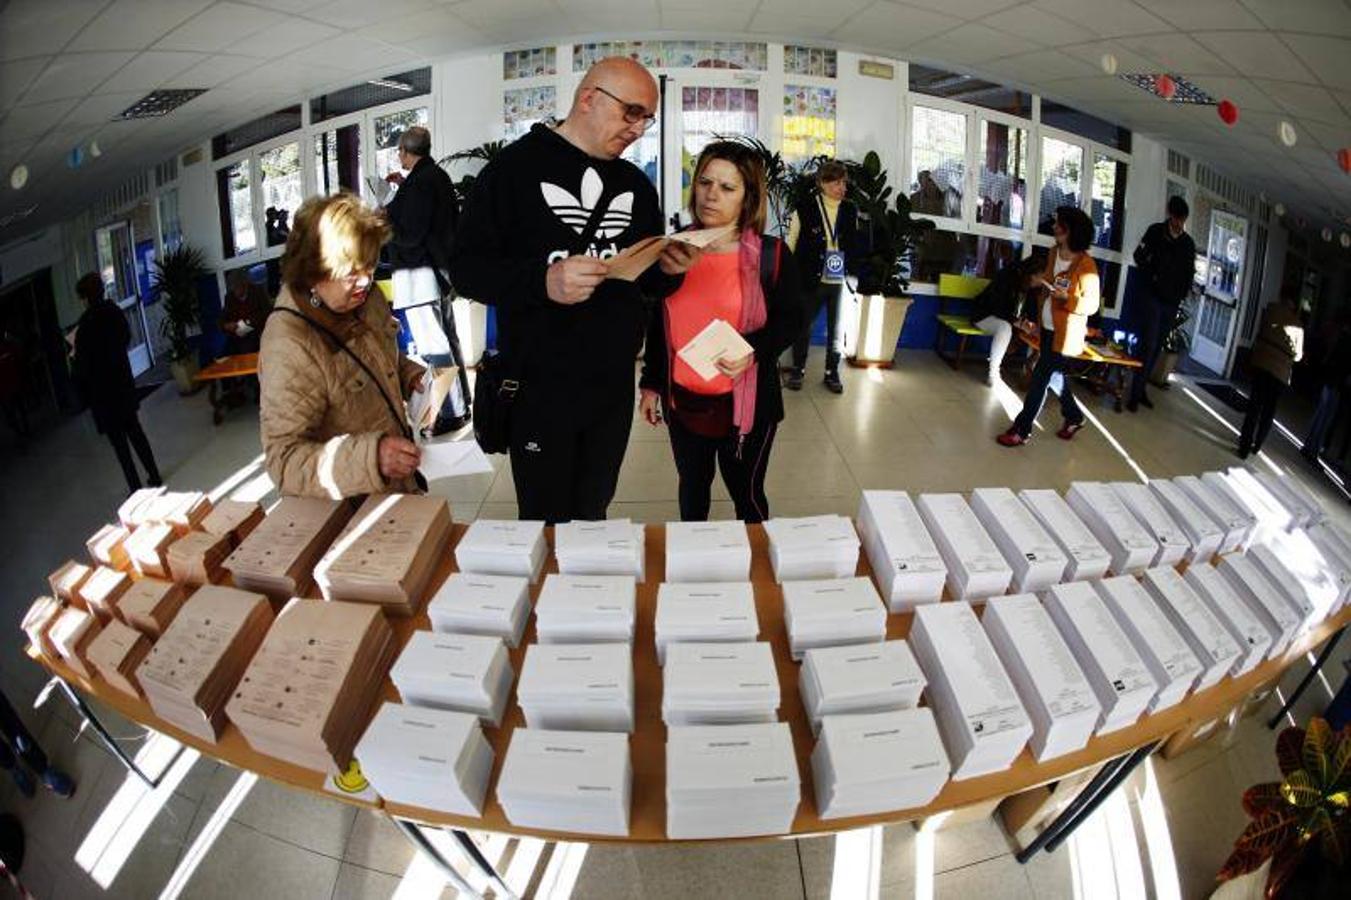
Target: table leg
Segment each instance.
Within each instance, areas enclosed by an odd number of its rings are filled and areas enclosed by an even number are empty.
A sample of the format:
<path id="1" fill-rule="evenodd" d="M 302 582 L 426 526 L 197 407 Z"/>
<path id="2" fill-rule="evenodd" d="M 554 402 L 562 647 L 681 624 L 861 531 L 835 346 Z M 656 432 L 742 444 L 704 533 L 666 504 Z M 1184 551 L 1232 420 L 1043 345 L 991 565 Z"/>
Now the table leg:
<path id="1" fill-rule="evenodd" d="M 1315 663 L 1277 713 L 1268 721 L 1267 726 L 1269 730 L 1274 730 L 1279 722 L 1297 702 L 1314 678 L 1318 674 L 1345 631 L 1345 625 L 1330 636 L 1316 659 Z"/>
<path id="2" fill-rule="evenodd" d="M 466 855 L 479 871 L 493 883 L 495 893 L 509 900 L 517 900 L 517 896 L 509 887 L 493 865 L 483 854 L 471 836 L 462 829 L 447 829 L 457 841 Z"/>
<path id="3" fill-rule="evenodd" d="M 391 815 L 391 821 L 402 832 L 405 837 L 420 853 L 425 854 L 442 873 L 460 895 L 478 900 L 483 900 L 482 894 L 474 890 L 467 881 L 445 858 L 427 838 L 416 824 Z"/>
<path id="4" fill-rule="evenodd" d="M 122 748 L 93 711 L 64 679 L 55 675 L 39 695 L 35 705 L 40 705 L 53 688 L 59 688 L 70 703 L 79 712 L 85 723 L 91 727 L 110 751 L 116 756 L 126 769 L 132 772 L 152 789 L 159 787 L 159 779 L 151 779 Z"/>
<path id="5" fill-rule="evenodd" d="M 220 398 L 220 379 L 214 379 L 209 382 L 208 392 L 208 397 L 212 410 L 213 425 L 218 426 L 223 421 L 224 415 L 224 404 Z"/>

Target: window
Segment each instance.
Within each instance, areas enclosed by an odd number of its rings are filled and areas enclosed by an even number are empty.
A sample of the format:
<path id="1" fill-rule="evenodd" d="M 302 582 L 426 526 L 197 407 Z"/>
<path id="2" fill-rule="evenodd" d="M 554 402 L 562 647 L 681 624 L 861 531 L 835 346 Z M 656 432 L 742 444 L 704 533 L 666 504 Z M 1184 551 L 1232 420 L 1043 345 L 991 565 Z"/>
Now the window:
<path id="1" fill-rule="evenodd" d="M 244 159 L 217 171 L 219 209 L 221 217 L 223 255 L 227 258 L 254 251 L 257 247 L 253 216 L 249 159 Z"/>
<path id="2" fill-rule="evenodd" d="M 1023 242 L 934 229 L 927 233 L 917 247 L 911 269 L 911 281 L 923 283 L 937 283 L 942 274 L 989 278 L 1007 265 L 1015 263 L 1022 258 Z"/>
<path id="3" fill-rule="evenodd" d="M 1041 189 L 1039 197 L 1039 219 L 1037 232 L 1051 235 L 1056 209 L 1061 206 L 1080 207 L 1081 180 L 1084 151 L 1081 146 L 1047 136 L 1042 138 L 1041 177 Z"/>
<path id="4" fill-rule="evenodd" d="M 275 138 L 301 127 L 301 108 L 298 104 L 261 117 L 231 130 L 215 136 L 212 142 L 213 160 L 219 160 L 246 148 Z"/>
<path id="5" fill-rule="evenodd" d="M 836 93 L 834 88 L 786 85 L 784 89 L 784 113 L 782 155 L 786 163 L 799 163 L 821 155 L 834 158 L 836 151 Z"/>
<path id="6" fill-rule="evenodd" d="M 915 214 L 956 218 L 961 218 L 966 148 L 966 116 L 960 113 L 916 105 L 913 109 L 911 135 L 912 147 L 910 181 L 912 210 Z"/>
<path id="7" fill-rule="evenodd" d="M 1211 214 L 1208 248 L 1209 267 L 1206 286 L 1207 294 L 1229 304 L 1236 304 L 1242 284 L 1242 271 L 1246 253 L 1247 219 L 1215 209 Z"/>
<path id="8" fill-rule="evenodd" d="M 911 63 L 909 67 L 909 85 L 912 92 L 975 105 L 1027 119 L 1031 119 L 1031 94 L 969 76 Z"/>
<path id="9" fill-rule="evenodd" d="M 1131 153 L 1131 132 L 1126 129 L 1052 101 L 1043 99 L 1041 103 L 1041 122 L 1045 125 L 1083 137 L 1126 153 Z"/>
<path id="10" fill-rule="evenodd" d="M 534 124 L 548 120 L 556 116 L 556 89 L 552 86 L 545 87 L 512 89 L 504 92 L 504 104 L 503 111 L 506 140 L 512 140 L 527 133 Z"/>
<path id="11" fill-rule="evenodd" d="M 310 100 L 311 121 L 316 124 L 334 118 L 378 106 L 429 94 L 431 90 L 431 68 L 427 67 L 372 80 L 327 94 Z"/>
<path id="12" fill-rule="evenodd" d="M 264 226 L 266 247 L 283 245 L 289 232 L 290 217 L 304 199 L 301 179 L 300 142 L 293 142 L 262 152 L 258 158 L 260 182 L 265 218 Z"/>
<path id="13" fill-rule="evenodd" d="M 410 109 L 378 116 L 373 119 L 373 133 L 375 148 L 374 162 L 376 179 L 384 179 L 386 175 L 399 169 L 397 145 L 400 138 L 404 131 L 413 126 L 426 126 L 429 120 L 427 106 Z"/>
<path id="14" fill-rule="evenodd" d="M 977 222 L 1019 229 L 1023 227 L 1026 205 L 1027 130 L 990 121 L 981 121 L 980 171 L 978 205 L 976 210 Z"/>
<path id="15" fill-rule="evenodd" d="M 182 229 L 179 208 L 179 201 L 177 188 L 173 188 L 160 193 L 157 199 L 161 245 L 166 253 L 178 248 L 182 241 Z"/>
<path id="16" fill-rule="evenodd" d="M 741 134 L 753 136 L 758 134 L 758 90 L 747 88 L 706 87 L 683 87 L 682 93 L 682 196 L 686 202 L 693 177 L 693 168 L 699 154 L 716 136 Z"/>
<path id="17" fill-rule="evenodd" d="M 655 187 L 660 185 L 660 158 L 662 143 L 662 132 L 660 116 L 654 125 L 626 148 L 621 157 L 639 167 Z"/>
<path id="18" fill-rule="evenodd" d="M 359 123 L 317 134 L 314 138 L 314 149 L 316 180 L 316 188 L 321 195 L 329 195 L 345 190 L 360 194 L 363 162 Z"/>
<path id="19" fill-rule="evenodd" d="M 1095 151 L 1091 190 L 1091 216 L 1095 229 L 1094 243 L 1099 247 L 1119 251 L 1122 244 L 1122 231 L 1120 214 L 1124 209 L 1126 178 L 1126 165 L 1107 154 Z"/>
<path id="20" fill-rule="evenodd" d="M 1095 258 L 1099 273 L 1100 285 L 1100 301 L 1102 310 L 1115 310 L 1117 303 L 1118 290 L 1123 266 L 1116 262 Z"/>

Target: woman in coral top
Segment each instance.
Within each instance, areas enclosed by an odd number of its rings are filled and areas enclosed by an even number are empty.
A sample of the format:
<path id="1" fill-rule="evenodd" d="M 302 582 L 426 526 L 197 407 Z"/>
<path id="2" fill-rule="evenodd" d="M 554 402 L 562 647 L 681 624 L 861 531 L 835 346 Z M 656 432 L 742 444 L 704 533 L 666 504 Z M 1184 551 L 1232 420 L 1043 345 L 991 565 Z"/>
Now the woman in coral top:
<path id="1" fill-rule="evenodd" d="M 1053 375 L 1064 372 L 1067 361 L 1079 355 L 1084 350 L 1088 317 L 1098 311 L 1100 300 L 1099 277 L 1096 264 L 1087 252 L 1093 238 L 1094 227 L 1088 215 L 1076 207 L 1061 206 L 1057 209 L 1053 229 L 1056 245 L 1048 260 L 1045 272 L 1034 284 L 1045 290 L 1040 319 L 1040 353 L 1032 374 L 1022 410 L 1008 430 L 997 437 L 998 443 L 1009 448 L 1027 444 Z M 1063 378 L 1059 396 L 1063 421 L 1057 437 L 1070 441 L 1084 425 L 1084 415 L 1071 393 L 1070 378 Z"/>
<path id="2" fill-rule="evenodd" d="M 733 141 L 716 141 L 704 149 L 696 163 L 689 209 L 696 228 L 736 227 L 727 236 L 704 249 L 684 276 L 682 284 L 654 309 L 650 321 L 640 386 L 642 415 L 652 426 L 667 421 L 678 476 L 681 519 L 699 522 L 708 519 L 714 470 L 719 468 L 740 520 L 759 523 L 770 515 L 763 482 L 776 429 L 784 414 L 777 360 L 803 327 L 798 274 L 791 252 L 778 239 L 762 235 L 766 218 L 766 180 L 761 160 L 753 149 Z M 718 318 L 736 330 L 752 350 L 744 355 L 722 355 L 702 376 L 679 352 Z"/>

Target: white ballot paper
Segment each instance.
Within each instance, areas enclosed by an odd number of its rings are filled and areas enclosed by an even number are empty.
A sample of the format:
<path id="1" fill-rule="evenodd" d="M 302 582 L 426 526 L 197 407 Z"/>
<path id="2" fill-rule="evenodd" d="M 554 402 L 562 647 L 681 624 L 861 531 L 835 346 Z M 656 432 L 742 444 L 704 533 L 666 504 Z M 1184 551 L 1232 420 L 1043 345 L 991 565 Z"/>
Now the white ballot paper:
<path id="1" fill-rule="evenodd" d="M 555 528 L 555 553 L 560 572 L 567 575 L 628 575 L 639 581 L 645 580 L 645 527 L 626 518 L 601 521 L 579 521 L 560 523 Z"/>
<path id="2" fill-rule="evenodd" d="M 1230 585 L 1262 622 L 1272 639 L 1271 657 L 1282 655 L 1300 629 L 1300 619 L 1280 593 L 1256 564 L 1246 555 L 1234 554 L 1220 558 L 1216 568 L 1228 579 Z"/>
<path id="3" fill-rule="evenodd" d="M 494 471 L 490 461 L 473 439 L 429 442 L 421 445 L 422 454 L 418 469 L 428 481 L 477 474 L 488 474 Z"/>
<path id="4" fill-rule="evenodd" d="M 1183 559 L 1190 550 L 1190 544 L 1183 530 L 1177 525 L 1148 485 L 1138 482 L 1123 482 L 1112 482 L 1112 487 L 1125 505 L 1149 533 L 1158 545 L 1158 551 L 1150 564 L 1155 565 L 1175 564 Z"/>
<path id="5" fill-rule="evenodd" d="M 1118 576 L 1094 583 L 1106 604 L 1131 640 L 1160 688 L 1147 709 L 1152 713 L 1173 706 L 1184 698 L 1202 674 L 1202 666 L 1187 642 L 1170 623 L 1167 617 L 1134 576 Z"/>
<path id="6" fill-rule="evenodd" d="M 1228 580 L 1212 564 L 1200 563 L 1188 567 L 1184 577 L 1187 583 L 1226 629 L 1241 651 L 1232 669 L 1232 674 L 1236 677 L 1247 673 L 1267 657 L 1273 648 L 1272 636 L 1261 620 L 1240 597 Z"/>
<path id="7" fill-rule="evenodd" d="M 928 707 L 870 713 L 827 716 L 811 757 L 818 815 L 823 819 L 869 815 L 925 806 L 937 796 L 949 778 L 950 764 L 932 712 Z"/>
<path id="8" fill-rule="evenodd" d="M 805 651 L 817 647 L 856 644 L 879 643 L 885 640 L 887 611 L 870 579 L 863 577 L 787 582 L 783 585 L 783 613 L 793 659 L 800 659 Z"/>
<path id="9" fill-rule="evenodd" d="M 461 572 L 495 575 L 527 577 L 531 583 L 537 583 L 549 550 L 544 535 L 544 522 L 478 519 L 470 525 L 455 547 L 456 562 Z"/>
<path id="10" fill-rule="evenodd" d="M 1291 475 L 1277 475 L 1269 471 L 1252 470 L 1257 480 L 1293 515 L 1296 525 L 1305 528 L 1322 520 L 1325 514 L 1322 505 Z"/>
<path id="11" fill-rule="evenodd" d="M 960 493 L 920 494 L 917 505 L 920 514 L 933 537 L 947 568 L 947 585 L 956 599 L 977 600 L 1006 593 L 1014 574 L 1000 550 Z"/>
<path id="12" fill-rule="evenodd" d="M 1194 689 L 1198 692 L 1212 686 L 1235 668 L 1243 652 L 1226 628 L 1180 574 L 1170 565 L 1147 570 L 1142 577 L 1142 584 L 1151 594 L 1171 623 L 1188 643 L 1203 667 L 1203 672 Z"/>
<path id="13" fill-rule="evenodd" d="M 1339 592 L 1337 600 L 1329 609 L 1329 613 L 1336 612 L 1351 599 L 1351 547 L 1346 542 L 1344 537 L 1327 520 L 1309 527 L 1305 533 L 1317 551 L 1325 571 L 1337 587 Z"/>
<path id="14" fill-rule="evenodd" d="M 1253 471 L 1245 466 L 1230 467 L 1221 477 L 1216 473 L 1207 473 L 1202 479 L 1215 475 L 1223 480 L 1242 504 L 1257 517 L 1259 525 L 1257 533 L 1259 539 L 1264 538 L 1268 533 L 1292 530 L 1299 526 L 1298 516 L 1286 507 L 1255 475 Z"/>
<path id="15" fill-rule="evenodd" d="M 1253 547 L 1247 555 L 1259 568 L 1299 617 L 1302 628 L 1308 628 L 1322 617 L 1309 597 L 1302 579 L 1282 561 L 1281 557 L 1269 546 L 1262 544 Z"/>
<path id="16" fill-rule="evenodd" d="M 819 515 L 799 518 L 770 518 L 763 525 L 769 544 L 770 558 L 776 581 L 780 583 L 797 580 L 850 577 L 856 572 L 859 557 L 860 541 L 853 524 L 848 518 L 838 515 Z"/>
<path id="17" fill-rule="evenodd" d="M 1055 540 L 1068 560 L 1062 580 L 1070 581 L 1085 580 L 1104 576 L 1111 561 L 1110 555 L 1088 527 L 1057 492 L 1050 489 L 1025 489 L 1018 494 L 1021 499 Z"/>
<path id="18" fill-rule="evenodd" d="M 1197 476 L 1179 476 L 1172 481 L 1224 531 L 1217 553 L 1228 553 L 1245 549 L 1256 523 L 1254 518 L 1244 509 Z"/>
<path id="19" fill-rule="evenodd" d="M 557 645 L 535 644 L 527 648 L 517 691 L 519 703 L 529 727 L 584 731 L 632 732 L 634 723 L 634 691 L 631 647 L 627 644 L 579 644 Z"/>
<path id="20" fill-rule="evenodd" d="M 905 491 L 864 490 L 862 494 L 857 520 L 858 531 L 884 599 L 892 612 L 908 611 L 917 603 L 939 602 L 948 573 L 939 551 L 913 502 Z"/>
<path id="21" fill-rule="evenodd" d="M 473 714 L 416 707 L 387 702 L 382 705 L 354 750 L 364 775 L 385 801 L 464 816 L 480 816 L 495 755 L 483 734 L 479 721 Z"/>
<path id="22" fill-rule="evenodd" d="M 528 620 L 530 610 L 529 583 L 525 577 L 457 572 L 450 575 L 438 590 L 427 607 L 427 614 L 436 632 L 497 636 L 512 648 L 519 645 Z"/>
<path id="23" fill-rule="evenodd" d="M 518 827 L 621 837 L 629 832 L 632 773 L 628 735 L 620 734 L 517 728 L 512 733 L 495 793 L 509 822 Z"/>
<path id="24" fill-rule="evenodd" d="M 992 598 L 985 607 L 982 624 L 1032 720 L 1033 730 L 1030 747 L 1034 756 L 1039 762 L 1084 748 L 1092 736 L 1101 712 L 1101 707 L 1086 676 L 1048 613 L 1034 594 L 1020 594 L 1007 597 Z"/>
<path id="25" fill-rule="evenodd" d="M 750 582 L 715 583 L 711 582 L 673 584 L 665 581 L 658 589 L 655 619 L 655 639 L 659 663 L 664 665 L 669 645 L 681 642 L 749 642 L 758 639 L 759 627 L 753 589 Z"/>
<path id="26" fill-rule="evenodd" d="M 746 724 L 776 721 L 780 700 L 780 689 L 771 645 L 767 642 L 729 643 L 692 643 L 675 643 L 668 650 L 663 672 L 662 717 L 666 726 Z"/>
<path id="27" fill-rule="evenodd" d="M 677 356 L 706 381 L 712 381 L 722 374 L 716 365 L 718 361 L 737 362 L 753 353 L 753 348 L 732 325 L 722 319 L 715 318 L 677 352 Z"/>
<path id="28" fill-rule="evenodd" d="M 1159 553 L 1159 546 L 1149 532 L 1126 506 L 1111 485 L 1098 482 L 1072 482 L 1065 496 L 1072 510 L 1080 517 L 1111 556 L 1110 570 L 1118 575 L 1141 571 L 1150 566 Z"/>
<path id="29" fill-rule="evenodd" d="M 254 329 L 247 320 L 240 319 L 235 322 L 235 336 L 240 337 L 246 336 L 254 331 Z"/>
<path id="30" fill-rule="evenodd" d="M 630 575 L 575 575 L 551 574 L 546 577 L 536 602 L 536 620 L 537 638 L 542 643 L 632 642 L 634 633 L 636 610 L 636 582 Z"/>
<path id="31" fill-rule="evenodd" d="M 1040 591 L 1061 580 L 1069 561 L 1054 539 L 1012 491 L 1006 488 L 978 488 L 971 493 L 971 508 L 995 542 L 1014 573 L 1014 587 L 1019 592 Z"/>
<path id="32" fill-rule="evenodd" d="M 1243 545 L 1244 550 L 1256 538 L 1258 529 L 1261 524 L 1258 515 L 1238 493 L 1225 474 L 1215 471 L 1201 474 L 1200 481 L 1214 495 L 1222 499 L 1225 504 L 1247 520 L 1246 538 Z"/>
<path id="33" fill-rule="evenodd" d="M 672 839 L 708 839 L 783 834 L 791 830 L 792 821 L 800 801 L 800 778 L 789 725 L 777 723 L 715 726 L 677 726 L 668 728 L 666 751 L 666 788 L 667 836 Z"/>
<path id="34" fill-rule="evenodd" d="M 1171 480 L 1156 479 L 1149 482 L 1149 488 L 1185 535 L 1190 546 L 1184 557 L 1189 564 L 1201 561 L 1210 561 L 1217 553 L 1226 536 L 1226 530 L 1194 502 L 1182 488 Z"/>
<path id="35" fill-rule="evenodd" d="M 1074 582 L 1051 587 L 1045 596 L 1045 607 L 1059 628 L 1092 686 L 1103 709 L 1095 733 L 1101 735 L 1133 724 L 1145 710 L 1157 691 L 1157 686 L 1146 665 L 1091 583 Z"/>
<path id="36" fill-rule="evenodd" d="M 405 704 L 466 712 L 479 716 L 487 726 L 499 727 L 509 698 L 514 676 L 504 642 L 498 637 L 414 631 L 389 673 Z"/>
<path id="37" fill-rule="evenodd" d="M 804 708 L 815 732 L 819 732 L 823 717 L 846 713 L 879 712 L 917 707 L 927 681 L 906 641 L 894 640 L 873 644 L 815 648 L 806 652 L 798 681 Z"/>
<path id="38" fill-rule="evenodd" d="M 744 523 L 737 521 L 712 521 L 708 522 L 670 522 L 665 525 L 666 550 L 665 582 L 723 582 L 748 581 L 750 577 L 751 553 L 749 538 Z"/>

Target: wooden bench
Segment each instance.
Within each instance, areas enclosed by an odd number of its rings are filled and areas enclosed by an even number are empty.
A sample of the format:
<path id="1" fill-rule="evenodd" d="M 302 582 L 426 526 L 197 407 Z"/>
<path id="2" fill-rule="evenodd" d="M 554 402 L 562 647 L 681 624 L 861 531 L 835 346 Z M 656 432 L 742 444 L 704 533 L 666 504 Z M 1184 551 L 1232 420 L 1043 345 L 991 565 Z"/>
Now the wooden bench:
<path id="1" fill-rule="evenodd" d="M 989 279 L 975 277 L 943 274 L 939 280 L 939 311 L 936 317 L 935 352 L 955 370 L 959 369 L 965 356 L 968 342 L 972 337 L 988 337 L 986 333 L 972 324 L 968 315 L 946 313 L 944 309 L 947 301 L 954 299 L 972 299 L 989 283 Z M 945 339 L 950 335 L 957 339 L 955 352 L 945 348 Z"/>

